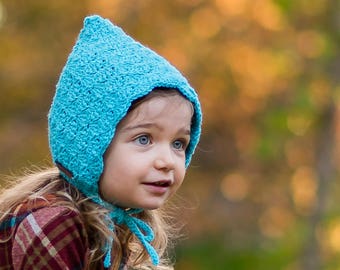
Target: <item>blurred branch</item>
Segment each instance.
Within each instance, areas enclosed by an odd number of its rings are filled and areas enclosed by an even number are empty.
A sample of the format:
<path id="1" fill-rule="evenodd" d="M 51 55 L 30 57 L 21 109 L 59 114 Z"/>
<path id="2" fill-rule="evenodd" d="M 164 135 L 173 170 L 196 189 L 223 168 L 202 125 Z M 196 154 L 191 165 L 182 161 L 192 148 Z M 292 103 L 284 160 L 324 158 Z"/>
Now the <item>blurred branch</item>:
<path id="1" fill-rule="evenodd" d="M 315 270 L 322 269 L 322 262 L 320 256 L 320 249 L 319 244 L 316 238 L 316 231 L 319 224 L 323 219 L 326 208 L 326 202 L 329 195 L 329 187 L 332 179 L 334 179 L 335 171 L 333 160 L 333 150 L 335 147 L 335 139 L 334 135 L 335 131 L 335 116 L 336 110 L 333 102 L 332 101 L 326 109 L 324 113 L 320 118 L 320 131 L 318 141 L 316 148 L 316 167 L 319 183 L 316 206 L 314 212 L 310 217 L 309 224 L 309 233 L 302 260 L 303 260 L 303 269 L 310 270 Z"/>

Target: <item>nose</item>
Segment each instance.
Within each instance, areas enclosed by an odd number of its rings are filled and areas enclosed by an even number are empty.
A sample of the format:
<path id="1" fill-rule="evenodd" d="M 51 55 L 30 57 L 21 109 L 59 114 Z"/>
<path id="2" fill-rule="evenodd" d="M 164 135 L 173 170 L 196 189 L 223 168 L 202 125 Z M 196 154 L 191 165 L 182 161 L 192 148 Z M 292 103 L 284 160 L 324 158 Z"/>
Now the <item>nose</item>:
<path id="1" fill-rule="evenodd" d="M 168 171 L 170 171 L 174 169 L 175 165 L 175 159 L 174 154 L 170 146 L 165 145 L 163 146 L 159 146 L 157 150 L 156 156 L 154 162 L 154 167 L 159 170 Z"/>

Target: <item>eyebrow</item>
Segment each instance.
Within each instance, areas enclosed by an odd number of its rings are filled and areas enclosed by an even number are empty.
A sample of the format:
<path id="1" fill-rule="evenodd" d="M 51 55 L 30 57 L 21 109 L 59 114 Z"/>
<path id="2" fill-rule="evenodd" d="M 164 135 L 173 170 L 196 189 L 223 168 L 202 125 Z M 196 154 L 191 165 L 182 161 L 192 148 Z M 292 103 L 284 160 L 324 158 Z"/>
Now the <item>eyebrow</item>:
<path id="1" fill-rule="evenodd" d="M 162 129 L 159 125 L 151 123 L 141 123 L 143 124 L 138 124 L 130 126 L 126 126 L 121 129 L 122 132 L 137 129 L 150 128 L 155 127 L 160 130 L 162 130 Z M 186 128 L 180 128 L 178 132 L 179 133 L 184 133 L 186 135 L 191 135 L 191 130 Z"/>

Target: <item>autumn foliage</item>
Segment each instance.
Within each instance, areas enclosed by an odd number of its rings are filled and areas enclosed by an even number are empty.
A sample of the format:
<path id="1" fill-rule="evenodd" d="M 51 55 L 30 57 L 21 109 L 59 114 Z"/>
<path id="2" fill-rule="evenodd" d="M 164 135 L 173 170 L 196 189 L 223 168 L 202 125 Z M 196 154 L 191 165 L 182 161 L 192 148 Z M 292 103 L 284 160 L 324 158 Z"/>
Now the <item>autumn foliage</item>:
<path id="1" fill-rule="evenodd" d="M 184 0 L 162 1 L 84 0 L 80 1 L 52 0 L 0 1 L 0 173 L 5 174 L 16 173 L 23 167 L 48 164 L 50 159 L 48 150 L 46 117 L 60 71 L 79 31 L 84 16 L 96 13 L 108 18 L 125 29 L 131 35 L 167 58 L 185 74 L 200 95 L 204 113 L 204 122 L 202 140 L 194 158 L 181 192 L 185 206 L 178 216 L 185 217 L 187 236 L 177 250 L 177 270 L 226 269 L 292 270 L 299 269 L 335 269 L 340 267 L 340 208 L 339 155 L 340 31 L 340 0 L 299 0 Z"/>

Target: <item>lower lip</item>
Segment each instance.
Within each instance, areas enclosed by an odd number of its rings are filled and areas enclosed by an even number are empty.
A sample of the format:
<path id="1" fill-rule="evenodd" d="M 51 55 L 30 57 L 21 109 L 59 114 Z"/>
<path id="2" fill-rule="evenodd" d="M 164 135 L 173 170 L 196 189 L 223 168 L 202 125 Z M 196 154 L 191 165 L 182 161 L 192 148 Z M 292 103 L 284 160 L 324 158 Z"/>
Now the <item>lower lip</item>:
<path id="1" fill-rule="evenodd" d="M 155 194 L 162 195 L 168 191 L 169 187 L 164 187 L 155 185 L 145 184 L 144 185 L 147 189 L 150 192 Z"/>

